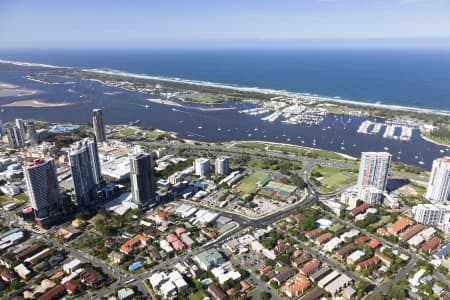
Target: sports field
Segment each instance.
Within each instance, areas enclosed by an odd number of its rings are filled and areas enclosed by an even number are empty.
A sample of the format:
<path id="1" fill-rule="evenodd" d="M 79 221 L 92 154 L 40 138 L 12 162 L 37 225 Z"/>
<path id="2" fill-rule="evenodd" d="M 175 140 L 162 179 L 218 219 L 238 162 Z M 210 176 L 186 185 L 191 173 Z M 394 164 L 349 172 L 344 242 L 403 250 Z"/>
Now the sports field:
<path id="1" fill-rule="evenodd" d="M 240 192 L 249 193 L 255 193 L 257 189 L 257 183 L 268 176 L 269 174 L 265 172 L 259 171 L 255 171 L 255 172 L 243 179 L 241 183 L 237 186 L 237 188 Z"/>

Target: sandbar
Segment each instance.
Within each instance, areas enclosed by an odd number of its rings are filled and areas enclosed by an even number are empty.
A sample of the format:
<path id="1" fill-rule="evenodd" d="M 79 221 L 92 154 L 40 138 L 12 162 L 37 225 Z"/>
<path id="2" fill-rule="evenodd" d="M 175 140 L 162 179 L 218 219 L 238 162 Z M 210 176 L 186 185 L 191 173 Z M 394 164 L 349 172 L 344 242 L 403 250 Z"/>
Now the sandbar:
<path id="1" fill-rule="evenodd" d="M 52 107 L 61 107 L 68 106 L 76 104 L 77 103 L 61 103 L 45 102 L 40 100 L 36 100 L 32 99 L 34 100 L 25 100 L 17 101 L 2 105 L 4 107 L 33 107 L 37 108 Z"/>
<path id="2" fill-rule="evenodd" d="M 174 101 L 161 99 L 148 99 L 146 100 L 155 103 L 167 105 L 172 106 L 181 107 L 185 108 L 198 110 L 203 111 L 215 111 L 230 110 L 237 109 L 234 107 L 207 107 L 209 108 L 199 107 L 185 106 L 181 104 Z M 197 103 L 200 104 L 202 103 Z"/>

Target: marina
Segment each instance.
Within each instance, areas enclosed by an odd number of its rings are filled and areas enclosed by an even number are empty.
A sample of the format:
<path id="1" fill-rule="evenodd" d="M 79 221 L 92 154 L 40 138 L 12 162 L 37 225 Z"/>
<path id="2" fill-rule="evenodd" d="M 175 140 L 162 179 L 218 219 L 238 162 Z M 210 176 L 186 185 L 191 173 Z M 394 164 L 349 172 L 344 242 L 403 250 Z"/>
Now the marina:
<path id="1" fill-rule="evenodd" d="M 389 139 L 403 141 L 410 141 L 413 135 L 413 130 L 419 131 L 418 127 L 411 124 L 402 120 L 391 121 L 387 121 L 384 123 L 375 122 L 368 120 L 364 120 L 356 131 L 360 134 L 373 135 L 378 135 L 385 126 L 385 130 L 382 136 L 385 139 Z"/>
<path id="2" fill-rule="evenodd" d="M 393 161 L 400 161 L 429 169 L 434 158 L 450 154 L 448 148 L 431 143 L 423 139 L 418 128 L 398 121 L 393 122 L 371 117 L 327 114 L 324 108 L 305 109 L 298 103 L 282 106 L 276 103 L 270 107 L 247 102 L 231 101 L 213 105 L 197 103 L 186 103 L 176 98 L 162 101 L 148 101 L 149 95 L 105 85 L 97 81 L 73 79 L 74 83 L 67 85 L 46 85 L 46 93 L 39 96 L 40 100 L 50 103 L 56 99 L 65 99 L 67 103 L 76 104 L 62 107 L 39 107 L 39 116 L 40 120 L 58 123 L 72 123 L 77 124 L 90 122 L 90 113 L 93 108 L 99 107 L 103 109 L 106 124 L 127 124 L 132 120 L 140 120 L 139 126 L 173 132 L 180 138 L 192 139 L 207 142 L 223 142 L 249 140 L 285 143 L 339 152 L 358 158 L 362 151 L 385 151 L 385 147 L 392 153 L 403 152 L 393 156 Z M 37 90 L 41 87 L 42 83 L 25 79 L 26 72 L 22 71 L 0 72 L 0 81 Z M 7 122 L 19 117 L 26 119 L 36 119 L 36 107 L 9 107 L 3 106 L 0 119 Z M 384 138 L 381 134 L 388 125 L 395 126 L 394 135 L 397 139 Z M 0 105 L 19 100 L 20 96 L 14 98 L 0 98 Z M 257 113 L 265 110 L 270 110 L 266 114 L 250 115 L 244 112 Z M 168 99 L 159 95 L 151 95 L 152 99 Z M 83 99 L 90 99 L 90 102 L 83 102 Z M 204 108 L 215 108 L 213 111 Z"/>
<path id="3" fill-rule="evenodd" d="M 269 112 L 269 110 L 267 109 L 262 108 L 258 107 L 259 108 L 253 108 L 239 111 L 239 113 L 242 113 L 253 116 L 264 114 Z"/>

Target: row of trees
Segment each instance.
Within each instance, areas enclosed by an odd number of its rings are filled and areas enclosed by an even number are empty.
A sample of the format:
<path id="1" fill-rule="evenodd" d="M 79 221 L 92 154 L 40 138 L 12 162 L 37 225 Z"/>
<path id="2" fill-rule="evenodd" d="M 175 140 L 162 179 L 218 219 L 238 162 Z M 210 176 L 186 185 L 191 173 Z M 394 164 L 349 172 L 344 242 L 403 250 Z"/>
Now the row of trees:
<path id="1" fill-rule="evenodd" d="M 441 126 L 437 128 L 430 131 L 430 133 L 429 133 L 431 137 L 434 137 L 446 142 L 450 143 L 450 128 L 445 126 Z"/>

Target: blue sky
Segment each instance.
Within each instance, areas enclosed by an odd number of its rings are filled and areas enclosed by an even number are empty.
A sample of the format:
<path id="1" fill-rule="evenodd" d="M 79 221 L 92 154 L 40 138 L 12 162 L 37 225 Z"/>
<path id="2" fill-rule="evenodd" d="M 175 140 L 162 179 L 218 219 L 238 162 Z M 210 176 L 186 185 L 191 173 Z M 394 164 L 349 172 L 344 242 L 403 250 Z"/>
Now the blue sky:
<path id="1" fill-rule="evenodd" d="M 88 0 L 0 0 L 0 47 L 6 48 L 23 47 L 79 47 L 86 48 L 109 47 L 191 47 L 200 46 L 223 47 L 232 46 L 241 47 L 326 46 L 373 46 L 450 47 L 450 0 L 244 0 L 163 0 L 159 1 L 147 0 Z"/>

